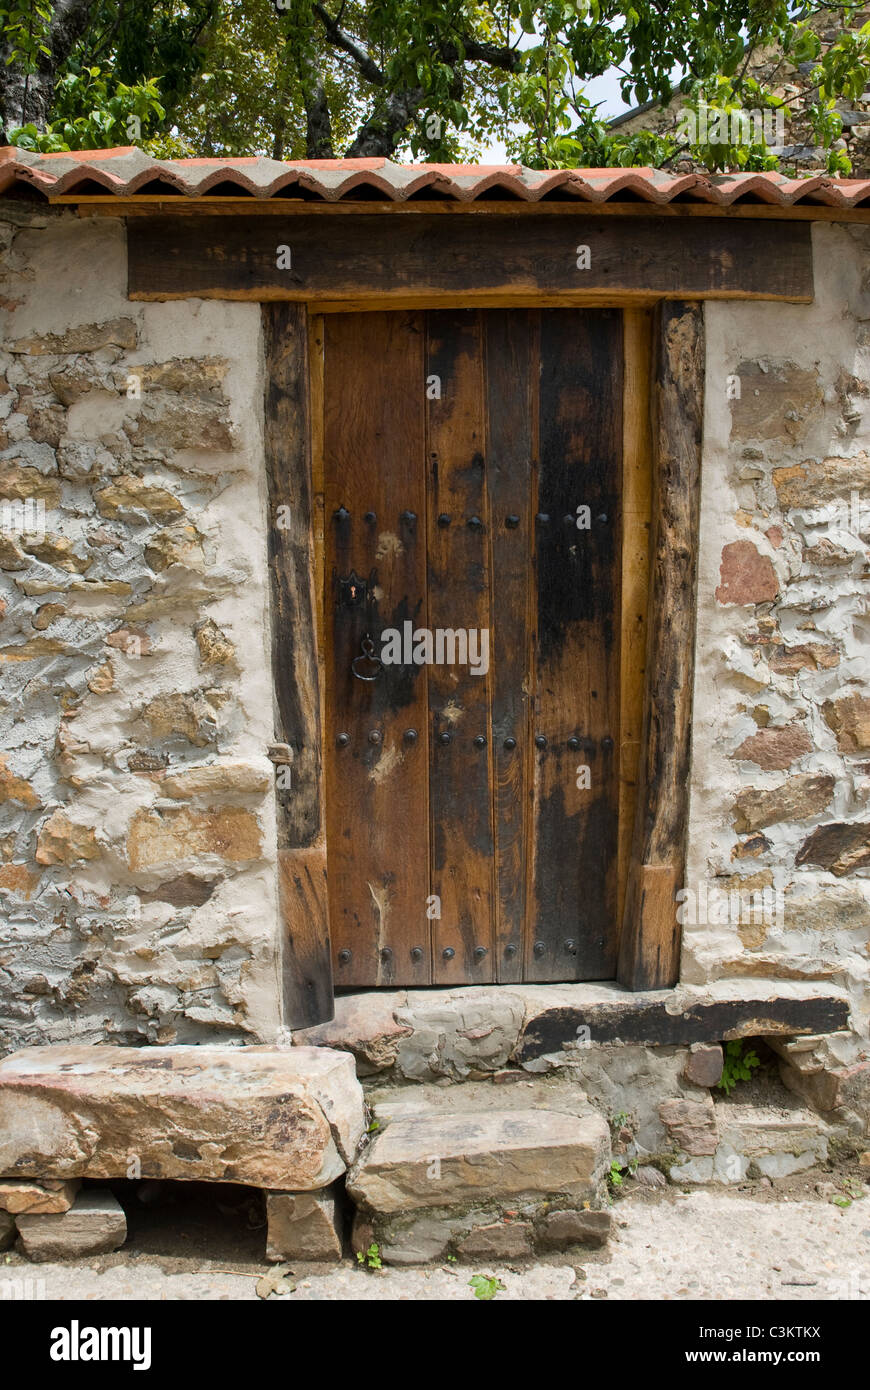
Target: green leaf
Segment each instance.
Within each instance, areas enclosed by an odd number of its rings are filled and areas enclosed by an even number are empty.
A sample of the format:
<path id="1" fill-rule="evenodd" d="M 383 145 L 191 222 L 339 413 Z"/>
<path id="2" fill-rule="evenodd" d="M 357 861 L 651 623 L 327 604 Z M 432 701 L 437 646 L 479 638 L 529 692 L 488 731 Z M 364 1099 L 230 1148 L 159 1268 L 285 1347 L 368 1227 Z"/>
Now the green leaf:
<path id="1" fill-rule="evenodd" d="M 492 1301 L 499 1291 L 506 1291 L 506 1285 L 495 1276 L 475 1274 L 468 1282 L 473 1290 L 476 1298 L 481 1301 Z"/>

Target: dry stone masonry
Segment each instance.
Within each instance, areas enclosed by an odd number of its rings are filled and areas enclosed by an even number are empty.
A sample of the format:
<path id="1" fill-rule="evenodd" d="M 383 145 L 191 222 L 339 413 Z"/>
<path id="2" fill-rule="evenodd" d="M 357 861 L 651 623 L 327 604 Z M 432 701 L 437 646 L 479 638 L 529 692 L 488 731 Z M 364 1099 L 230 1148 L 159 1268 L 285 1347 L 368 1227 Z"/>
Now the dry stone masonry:
<path id="1" fill-rule="evenodd" d="M 834 1034 L 817 1045 L 828 1075 L 850 1070 L 853 1102 L 866 1115 L 870 1090 L 867 1038 L 870 1019 L 870 885 L 866 871 L 870 863 L 870 652 L 866 622 L 870 528 L 870 234 L 866 227 L 814 226 L 815 303 L 805 307 L 709 304 L 706 313 L 708 349 L 689 879 L 730 892 L 770 892 L 778 907 L 761 922 L 747 914 L 738 922 L 692 913 L 683 922 L 682 978 L 688 983 L 757 978 L 834 982 L 848 991 L 854 1031 Z"/>
<path id="2" fill-rule="evenodd" d="M 139 1043 L 243 1042 L 274 1038 L 279 1024 L 273 770 L 264 752 L 272 735 L 272 693 L 266 646 L 267 607 L 258 307 L 232 304 L 133 305 L 126 299 L 125 228 L 113 220 L 36 213 L 10 203 L 1 221 L 4 330 L 0 362 L 0 498 L 8 513 L 18 505 L 34 534 L 1 531 L 2 760 L 0 764 L 0 1050 L 48 1041 Z"/>

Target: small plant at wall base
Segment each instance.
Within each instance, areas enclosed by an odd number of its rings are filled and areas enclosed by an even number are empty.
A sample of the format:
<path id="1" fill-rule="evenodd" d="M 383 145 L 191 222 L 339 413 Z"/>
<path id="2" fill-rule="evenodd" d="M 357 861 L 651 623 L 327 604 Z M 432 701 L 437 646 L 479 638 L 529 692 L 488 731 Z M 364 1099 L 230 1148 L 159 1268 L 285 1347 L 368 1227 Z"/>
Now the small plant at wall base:
<path id="1" fill-rule="evenodd" d="M 724 1063 L 722 1075 L 717 1087 L 729 1095 L 739 1082 L 750 1080 L 753 1071 L 762 1065 L 755 1050 L 747 1047 L 743 1041 L 738 1039 L 724 1044 Z"/>
<path id="2" fill-rule="evenodd" d="M 626 1162 L 616 1159 L 612 1160 L 607 1178 L 607 1182 L 612 1194 L 618 1194 L 623 1187 L 626 1172 L 633 1177 L 638 1167 L 638 1158 L 632 1158 Z"/>
<path id="3" fill-rule="evenodd" d="M 379 1270 L 383 1267 L 378 1244 L 373 1241 L 365 1251 L 358 1251 L 356 1256 L 358 1264 L 362 1267 L 371 1270 Z"/>

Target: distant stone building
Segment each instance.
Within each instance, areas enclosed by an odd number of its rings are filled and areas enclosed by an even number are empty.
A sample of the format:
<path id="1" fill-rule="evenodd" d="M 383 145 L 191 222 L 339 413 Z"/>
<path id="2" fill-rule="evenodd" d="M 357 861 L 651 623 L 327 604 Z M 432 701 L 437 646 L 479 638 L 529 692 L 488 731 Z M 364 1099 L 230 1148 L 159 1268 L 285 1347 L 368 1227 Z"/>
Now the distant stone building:
<path id="1" fill-rule="evenodd" d="M 804 173 L 825 170 L 827 151 L 816 143 L 812 129 L 801 108 L 814 91 L 810 79 L 815 62 L 793 63 L 778 50 L 769 47 L 757 51 L 749 63 L 747 75 L 772 89 L 777 98 L 794 108 L 794 114 L 785 120 L 785 139 L 780 143 L 772 143 L 772 150 L 779 155 L 782 169 Z M 852 163 L 851 177 L 862 178 L 870 176 L 870 89 L 870 84 L 856 101 L 837 100 L 836 107 L 842 121 L 842 133 L 836 145 L 846 151 Z M 677 131 L 683 104 L 682 96 L 678 91 L 665 107 L 649 102 L 616 117 L 609 123 L 610 129 L 625 134 L 635 134 L 645 130 L 665 134 Z M 826 50 L 844 30 L 836 9 L 815 15 L 811 21 Z M 870 8 L 856 15 L 849 27 L 858 30 L 870 20 Z M 681 170 L 693 168 L 692 160 L 685 155 L 676 157 L 670 164 Z"/>

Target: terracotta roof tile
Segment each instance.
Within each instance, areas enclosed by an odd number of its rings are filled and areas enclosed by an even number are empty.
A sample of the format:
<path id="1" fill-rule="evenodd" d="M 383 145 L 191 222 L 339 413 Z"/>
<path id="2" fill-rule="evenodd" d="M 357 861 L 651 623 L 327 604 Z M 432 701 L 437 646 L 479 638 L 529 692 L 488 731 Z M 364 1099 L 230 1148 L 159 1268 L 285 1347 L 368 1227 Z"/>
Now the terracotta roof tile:
<path id="1" fill-rule="evenodd" d="M 677 200 L 726 208 L 740 201 L 784 207 L 870 208 L 870 180 L 840 180 L 821 175 L 792 180 L 779 173 L 706 175 L 696 174 L 675 175 L 648 168 L 532 170 L 516 164 L 492 165 L 395 164 L 383 158 L 328 160 L 322 159 L 281 162 L 263 158 L 155 160 L 136 146 L 70 153 L 38 154 L 8 146 L 0 150 L 0 197 L 15 188 L 32 190 L 51 199 L 61 196 L 86 199 L 99 194 L 132 197 L 158 192 L 162 199 L 231 196 L 302 198 L 311 203 L 372 198 L 401 203 L 418 197 L 463 203 L 485 198 L 536 202 L 544 198 L 599 204 L 627 198 L 659 207 Z"/>

